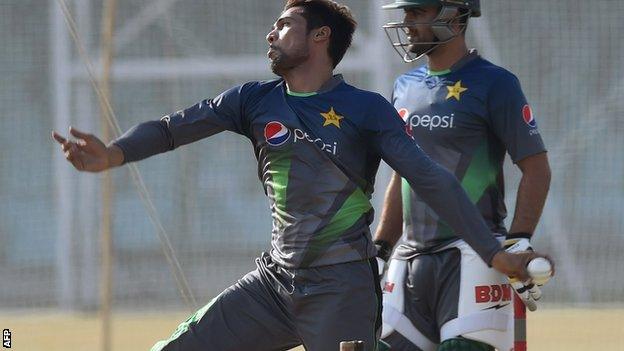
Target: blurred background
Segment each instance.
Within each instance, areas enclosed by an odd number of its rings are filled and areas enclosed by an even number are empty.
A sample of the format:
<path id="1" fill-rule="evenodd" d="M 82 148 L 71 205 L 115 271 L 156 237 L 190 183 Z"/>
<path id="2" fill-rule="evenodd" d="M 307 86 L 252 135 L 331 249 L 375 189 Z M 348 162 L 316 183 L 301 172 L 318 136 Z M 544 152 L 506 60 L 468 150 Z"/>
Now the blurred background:
<path id="1" fill-rule="evenodd" d="M 1 114 L 0 201 L 0 329 L 11 329 L 15 350 L 146 350 L 157 340 L 166 338 L 191 311 L 189 293 L 201 306 L 254 267 L 253 259 L 269 246 L 271 224 L 268 202 L 258 181 L 252 147 L 246 139 L 227 132 L 137 164 L 155 207 L 151 216 L 127 166 L 108 173 L 109 185 L 104 174 L 78 174 L 66 161 L 49 134 L 54 129 L 66 133 L 69 125 L 105 136 L 99 99 L 92 86 L 87 64 L 92 65 L 95 77 L 107 85 L 113 110 L 123 131 L 141 121 L 156 119 L 249 80 L 272 79 L 267 60 L 265 36 L 284 4 L 279 0 L 2 0 L 0 4 L 0 103 L 5 112 Z M 549 151 L 553 179 L 549 197 L 533 245 L 557 261 L 557 277 L 545 288 L 540 312 L 528 314 L 530 350 L 624 349 L 617 338 L 624 333 L 624 166 L 624 47 L 620 38 L 624 31 L 624 0 L 515 1 L 509 0 L 482 0 L 483 16 L 470 22 L 467 39 L 485 58 L 514 72 L 520 79 Z M 379 9 L 387 0 L 343 0 L 353 11 L 359 23 L 354 44 L 337 70 L 353 85 L 380 92 L 389 99 L 394 78 L 409 68 L 392 49 L 380 26 L 402 14 Z M 161 245 L 159 222 L 170 241 L 191 292 L 181 293 Z M 513 213 L 519 171 L 507 161 L 508 212 Z M 374 205 L 379 210 L 390 171 L 384 164 L 378 176 Z M 66 21 L 74 25 L 77 36 L 72 36 Z"/>

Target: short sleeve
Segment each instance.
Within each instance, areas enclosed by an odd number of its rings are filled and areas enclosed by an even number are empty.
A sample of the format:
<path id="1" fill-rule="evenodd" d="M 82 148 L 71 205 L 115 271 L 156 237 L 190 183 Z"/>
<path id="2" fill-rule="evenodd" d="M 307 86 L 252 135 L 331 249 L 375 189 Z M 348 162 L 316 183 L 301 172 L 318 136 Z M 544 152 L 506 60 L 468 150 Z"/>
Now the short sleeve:
<path id="1" fill-rule="evenodd" d="M 512 73 L 505 73 L 500 76 L 491 87 L 487 98 L 488 116 L 488 122 L 493 131 L 506 147 L 511 158 L 515 162 L 532 155 L 546 151 L 545 147 L 539 132 L 533 112 L 522 91 L 519 80 Z"/>

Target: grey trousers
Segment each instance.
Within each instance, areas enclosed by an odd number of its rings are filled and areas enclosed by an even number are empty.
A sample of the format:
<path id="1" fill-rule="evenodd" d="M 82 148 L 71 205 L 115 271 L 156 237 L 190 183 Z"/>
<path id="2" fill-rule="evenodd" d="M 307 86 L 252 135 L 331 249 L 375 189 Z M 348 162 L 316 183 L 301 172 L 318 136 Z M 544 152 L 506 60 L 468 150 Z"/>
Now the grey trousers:
<path id="1" fill-rule="evenodd" d="M 340 341 L 361 340 L 365 342 L 365 350 L 374 351 L 381 331 L 381 292 L 375 259 L 304 269 L 287 269 L 276 265 L 268 254 L 264 253 L 256 261 L 257 269 L 247 274 L 180 325 L 171 337 L 154 345 L 151 351 L 271 351 L 286 350 L 302 344 L 307 351 L 338 351 Z"/>

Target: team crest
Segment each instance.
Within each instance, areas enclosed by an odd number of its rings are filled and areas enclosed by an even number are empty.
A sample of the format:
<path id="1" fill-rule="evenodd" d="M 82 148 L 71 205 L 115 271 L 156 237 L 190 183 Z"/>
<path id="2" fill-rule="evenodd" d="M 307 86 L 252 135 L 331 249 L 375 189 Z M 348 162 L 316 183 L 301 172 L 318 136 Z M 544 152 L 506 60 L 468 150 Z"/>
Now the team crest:
<path id="1" fill-rule="evenodd" d="M 340 128 L 340 124 L 341 120 L 345 117 L 338 115 L 334 110 L 332 106 L 329 111 L 325 113 L 320 113 L 320 115 L 324 118 L 323 127 L 331 125 L 337 126 L 335 127 Z"/>
<path id="2" fill-rule="evenodd" d="M 264 135 L 267 143 L 272 146 L 279 146 L 284 144 L 289 138 L 291 133 L 289 129 L 285 127 L 282 123 L 276 121 L 272 121 L 267 124 L 264 129 Z"/>
<path id="3" fill-rule="evenodd" d="M 448 88 L 448 93 L 446 97 L 446 101 L 447 100 L 451 98 L 455 98 L 459 102 L 461 98 L 461 94 L 468 90 L 467 88 L 462 86 L 462 84 L 461 80 L 459 81 L 458 81 L 453 85 L 446 86 L 447 90 Z"/>

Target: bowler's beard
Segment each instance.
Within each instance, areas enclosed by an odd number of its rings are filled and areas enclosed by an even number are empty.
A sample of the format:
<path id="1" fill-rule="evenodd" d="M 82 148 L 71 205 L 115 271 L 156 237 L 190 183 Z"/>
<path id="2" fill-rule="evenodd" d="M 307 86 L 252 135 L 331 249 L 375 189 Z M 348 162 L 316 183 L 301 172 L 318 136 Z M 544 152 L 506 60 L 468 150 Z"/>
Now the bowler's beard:
<path id="1" fill-rule="evenodd" d="M 287 54 L 282 50 L 275 46 L 271 46 L 275 53 L 271 61 L 271 68 L 272 72 L 279 76 L 284 76 L 288 72 L 294 68 L 298 66 L 303 62 L 308 59 L 309 55 L 307 48 L 298 51 L 293 54 Z"/>

